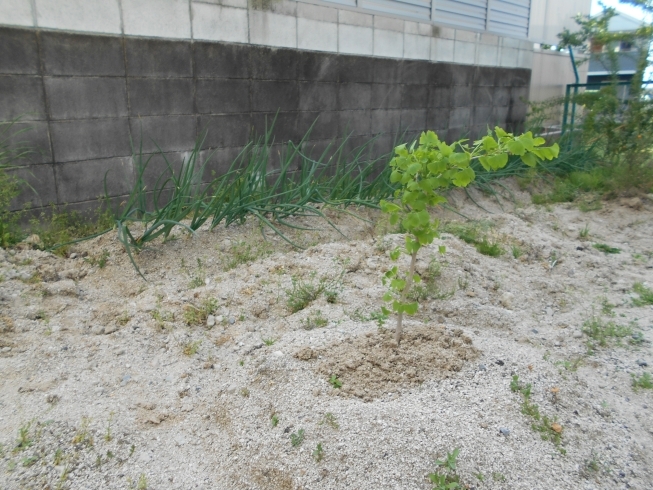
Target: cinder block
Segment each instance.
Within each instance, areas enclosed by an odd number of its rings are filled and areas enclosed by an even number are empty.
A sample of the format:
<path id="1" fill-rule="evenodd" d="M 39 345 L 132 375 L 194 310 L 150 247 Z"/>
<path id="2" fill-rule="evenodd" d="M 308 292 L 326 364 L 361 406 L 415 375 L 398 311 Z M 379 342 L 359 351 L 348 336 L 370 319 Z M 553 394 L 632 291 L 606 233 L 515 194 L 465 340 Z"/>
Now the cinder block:
<path id="1" fill-rule="evenodd" d="M 46 114 L 43 94 L 43 85 L 40 77 L 24 75 L 10 75 L 6 76 L 0 76 L 0 117 L 0 121 L 10 120 L 22 115 L 22 120 L 40 120 L 45 119 Z"/>
<path id="2" fill-rule="evenodd" d="M 414 84 L 426 84 L 430 82 L 430 73 L 431 63 L 425 61 L 407 60 L 401 64 L 402 80 L 403 83 Z"/>
<path id="3" fill-rule="evenodd" d="M 428 95 L 429 89 L 428 85 L 421 85 L 407 84 L 402 86 L 402 108 L 407 109 L 414 109 L 425 108 L 428 106 L 429 94 Z"/>
<path id="4" fill-rule="evenodd" d="M 78 78 L 60 77 L 46 77 L 44 81 L 49 104 L 50 116 L 53 120 L 62 119 L 74 119 L 108 117 L 118 117 L 127 116 L 127 107 L 126 86 L 124 78 L 104 77 L 93 78 L 89 77 Z"/>
<path id="5" fill-rule="evenodd" d="M 38 51 L 35 32 L 30 30 L 6 28 L 0 28 L 0 74 L 39 74 L 39 62 Z M 0 11 L 3 9 L 0 5 Z"/>
<path id="6" fill-rule="evenodd" d="M 454 86 L 452 94 L 452 106 L 456 107 L 473 106 L 472 91 L 472 87 L 468 86 Z"/>
<path id="7" fill-rule="evenodd" d="M 473 65 L 475 62 L 476 44 L 468 42 L 460 41 L 456 40 L 454 44 L 454 63 Z"/>
<path id="8" fill-rule="evenodd" d="M 453 82 L 453 75 L 455 71 L 459 70 L 460 65 L 458 65 L 447 63 L 431 63 L 429 66 L 429 84 L 440 87 L 449 87 Z"/>
<path id="9" fill-rule="evenodd" d="M 505 46 L 501 48 L 500 57 L 500 66 L 510 68 L 517 67 L 518 63 L 518 56 L 519 52 L 517 49 L 509 48 Z"/>
<path id="10" fill-rule="evenodd" d="M 517 65 L 520 68 L 531 69 L 533 64 L 533 50 L 519 50 L 518 54 L 518 58 Z"/>
<path id="11" fill-rule="evenodd" d="M 306 134 L 312 124 L 312 129 L 310 133 L 310 140 L 330 140 L 336 138 L 338 135 L 339 113 L 335 111 L 307 112 L 307 111 L 299 113 L 299 120 L 298 131 L 300 135 Z M 319 154 L 314 156 L 319 156 Z"/>
<path id="12" fill-rule="evenodd" d="M 370 83 L 374 80 L 375 59 L 371 57 L 361 56 L 349 56 L 343 55 L 338 57 L 338 80 L 341 82 L 351 82 Z"/>
<path id="13" fill-rule="evenodd" d="M 301 137 L 298 130 L 298 116 L 296 112 L 270 112 L 268 113 L 258 113 L 252 115 L 252 120 L 253 134 L 263 135 L 267 128 L 268 132 L 271 128 L 273 136 L 276 143 L 284 143 L 288 141 L 298 141 Z"/>
<path id="14" fill-rule="evenodd" d="M 449 127 L 454 128 L 466 128 L 470 126 L 471 116 L 471 107 L 456 107 L 451 109 L 450 113 L 449 122 Z"/>
<path id="15" fill-rule="evenodd" d="M 402 109 L 401 114 L 401 126 L 402 130 L 421 132 L 426 128 L 426 123 L 427 109 L 425 108 L 423 109 Z"/>
<path id="16" fill-rule="evenodd" d="M 119 3 L 115 1 L 99 0 L 35 0 L 37 26 L 41 27 L 55 29 L 101 33 L 120 34 L 121 32 Z"/>
<path id="17" fill-rule="evenodd" d="M 323 22 L 310 19 L 298 18 L 297 23 L 298 48 L 310 50 L 336 52 L 338 51 L 338 25 L 330 22 Z"/>
<path id="18" fill-rule="evenodd" d="M 403 32 L 400 32 L 375 28 L 374 31 L 374 55 L 378 56 L 394 58 L 401 58 L 403 55 Z M 379 19 L 378 15 L 375 19 Z"/>
<path id="19" fill-rule="evenodd" d="M 455 41 L 461 41 L 471 43 L 476 43 L 478 39 L 478 34 L 474 32 L 461 29 L 456 29 L 455 34 Z"/>
<path id="20" fill-rule="evenodd" d="M 137 148 L 142 136 L 143 152 L 157 152 L 159 148 L 163 151 L 183 151 L 193 149 L 196 138 L 196 129 L 197 121 L 195 116 L 178 115 L 176 116 L 154 116 L 134 118 L 130 118 L 131 133 L 134 144 Z"/>
<path id="21" fill-rule="evenodd" d="M 493 105 L 500 107 L 506 106 L 507 107 L 510 103 L 510 89 L 505 87 L 497 87 L 493 89 Z"/>
<path id="22" fill-rule="evenodd" d="M 340 25 L 352 25 L 372 28 L 374 25 L 374 19 L 373 15 L 365 14 L 357 12 L 346 10 L 338 10 L 338 21 Z"/>
<path id="23" fill-rule="evenodd" d="M 473 114 L 472 125 L 479 128 L 483 128 L 483 133 L 487 133 L 486 132 L 488 126 L 492 128 L 496 125 L 496 121 L 494 119 L 494 112 L 492 106 L 475 106 Z"/>
<path id="24" fill-rule="evenodd" d="M 143 153 L 142 158 L 143 163 L 146 163 L 142 176 L 144 185 L 148 189 L 155 189 L 155 186 L 161 188 L 166 180 L 172 176 L 172 172 L 177 175 L 182 167 L 184 160 L 188 160 L 188 152 L 164 152 L 162 153 L 157 151 L 156 153 Z M 165 204 L 168 199 L 170 198 L 171 194 L 164 192 L 161 197 L 161 199 L 158 203 L 160 206 Z M 134 175 L 136 176 L 140 170 L 138 166 L 138 161 L 132 160 L 132 165 L 134 169 Z M 172 185 L 172 183 L 168 183 L 166 187 Z"/>
<path id="25" fill-rule="evenodd" d="M 209 150 L 206 150 L 200 153 L 200 159 L 203 164 L 205 164 L 204 170 L 203 181 L 207 182 L 228 172 L 238 155 L 243 148 L 237 147 L 231 148 L 221 148 Z"/>
<path id="26" fill-rule="evenodd" d="M 53 163 L 50 146 L 49 130 L 47 121 L 31 121 L 29 122 L 18 122 L 14 124 L 8 134 L 3 135 L 3 139 L 6 138 L 7 143 L 15 147 L 24 148 L 30 152 L 19 160 L 11 162 L 12 165 L 17 165 L 22 166 L 36 164 Z"/>
<path id="27" fill-rule="evenodd" d="M 485 66 L 497 66 L 498 62 L 499 51 L 499 47 L 496 45 L 479 44 L 477 47 L 477 64 Z"/>
<path id="28" fill-rule="evenodd" d="M 244 114 L 212 115 L 204 115 L 199 118 L 199 131 L 206 131 L 206 136 L 202 148 L 232 147 L 243 146 L 248 142 L 251 130 L 251 124 L 249 112 Z"/>
<path id="29" fill-rule="evenodd" d="M 57 203 L 56 186 L 54 174 L 54 165 L 47 164 L 45 165 L 35 165 L 20 167 L 8 170 L 8 174 L 24 181 L 28 184 L 21 187 L 19 195 L 10 202 L 10 210 L 15 211 L 27 208 L 34 208 L 43 207 Z"/>
<path id="30" fill-rule="evenodd" d="M 239 8 L 234 8 L 194 2 L 192 5 L 193 17 L 192 23 L 194 39 L 243 43 L 248 43 L 248 15 L 247 10 Z"/>
<path id="31" fill-rule="evenodd" d="M 193 45 L 193 51 L 195 75 L 199 78 L 215 77 L 218 78 L 249 78 L 250 74 L 250 52 L 257 49 L 247 45 L 195 42 Z"/>
<path id="32" fill-rule="evenodd" d="M 390 17 L 375 15 L 374 18 L 374 28 L 384 30 L 394 31 L 404 33 L 404 20 Z"/>
<path id="33" fill-rule="evenodd" d="M 189 0 L 121 0 L 122 6 L 124 30 L 124 34 L 154 37 L 177 38 L 189 39 L 191 36 Z"/>
<path id="34" fill-rule="evenodd" d="M 168 79 L 150 78 L 129 78 L 128 82 L 130 109 L 130 116 L 149 115 L 188 114 L 193 114 L 193 80 L 185 78 L 172 78 Z"/>
<path id="35" fill-rule="evenodd" d="M 105 196 L 105 179 L 106 181 L 106 191 L 109 197 L 127 194 L 131 190 L 134 176 L 131 157 L 121 157 L 79 162 L 71 162 L 55 165 L 55 170 L 60 203 L 78 202 L 97 199 Z"/>
<path id="36" fill-rule="evenodd" d="M 0 24 L 15 26 L 28 26 L 30 27 L 34 25 L 32 12 L 31 1 L 29 0 L 0 0 Z"/>
<path id="37" fill-rule="evenodd" d="M 449 108 L 452 104 L 451 95 L 453 89 L 450 87 L 430 86 L 428 104 L 428 108 Z"/>
<path id="38" fill-rule="evenodd" d="M 337 101 L 338 85 L 335 83 L 313 82 L 299 82 L 299 111 L 332 111 L 337 109 Z"/>
<path id="39" fill-rule="evenodd" d="M 338 55 L 303 51 L 299 55 L 299 61 L 297 67 L 297 78 L 300 80 L 315 81 L 322 81 L 326 82 L 338 80 Z"/>
<path id="40" fill-rule="evenodd" d="M 366 83 L 341 83 L 339 86 L 338 101 L 340 110 L 369 109 L 371 106 L 372 84 Z"/>
<path id="41" fill-rule="evenodd" d="M 198 79 L 196 82 L 196 107 L 199 114 L 240 113 L 250 111 L 250 80 Z"/>
<path id="42" fill-rule="evenodd" d="M 116 37 L 83 35 L 77 35 L 65 33 L 40 32 L 43 64 L 47 75 L 115 76 L 125 76 L 124 58 L 121 39 Z"/>
<path id="43" fill-rule="evenodd" d="M 343 136 L 348 135 L 367 135 L 371 134 L 371 110 L 353 110 L 351 111 L 340 111 L 339 134 Z"/>
<path id="44" fill-rule="evenodd" d="M 285 111 L 292 111 L 298 109 L 298 100 L 299 98 L 298 83 L 293 81 L 253 81 L 252 90 L 252 112 L 274 112 L 278 110 Z"/>
<path id="45" fill-rule="evenodd" d="M 297 17 L 300 18 L 316 20 L 337 24 L 338 22 L 338 9 L 327 7 L 297 2 Z"/>
<path id="46" fill-rule="evenodd" d="M 501 43 L 502 47 L 509 48 L 520 49 L 521 47 L 521 41 L 518 39 L 507 37 L 502 37 L 501 39 Z"/>
<path id="47" fill-rule="evenodd" d="M 454 62 L 454 41 L 450 39 L 432 38 L 431 41 L 431 60 L 437 62 Z"/>
<path id="48" fill-rule="evenodd" d="M 296 17 L 284 15 L 263 11 L 249 10 L 250 43 L 271 46 L 297 48 L 297 26 Z"/>
<path id="49" fill-rule="evenodd" d="M 379 83 L 384 83 L 393 84 L 403 82 L 403 67 L 404 61 L 391 59 L 380 58 L 374 60 L 374 82 Z"/>
<path id="50" fill-rule="evenodd" d="M 401 125 L 401 109 L 392 109 L 388 110 L 382 109 L 384 110 L 373 110 L 371 113 L 371 134 L 397 133 L 400 129 Z"/>
<path id="51" fill-rule="evenodd" d="M 128 76 L 149 77 L 192 77 L 191 43 L 187 41 L 172 41 L 152 39 L 126 38 L 125 43 L 127 70 Z"/>
<path id="52" fill-rule="evenodd" d="M 402 108 L 402 85 L 394 83 L 395 84 L 375 84 L 372 85 L 372 90 L 371 107 L 374 109 L 387 109 Z"/>
<path id="53" fill-rule="evenodd" d="M 493 106 L 493 96 L 494 90 L 490 87 L 472 87 L 472 94 L 473 102 L 475 106 Z"/>
<path id="54" fill-rule="evenodd" d="M 469 65 L 451 64 L 451 71 L 452 79 L 451 83 L 455 86 L 461 86 L 468 85 L 472 84 L 474 76 L 475 68 L 473 65 Z"/>
<path id="55" fill-rule="evenodd" d="M 431 37 L 410 34 L 406 33 L 404 36 L 404 58 L 409 59 L 429 60 L 430 58 Z"/>
<path id="56" fill-rule="evenodd" d="M 338 50 L 340 53 L 366 55 L 372 55 L 374 51 L 374 33 L 373 28 L 341 24 L 338 27 Z"/>
<path id="57" fill-rule="evenodd" d="M 194 3 L 203 3 L 219 5 L 240 8 L 244 9 L 248 8 L 248 0 L 190 0 Z"/>
<path id="58" fill-rule="evenodd" d="M 265 47 L 254 46 L 250 48 L 250 59 L 251 75 L 254 79 L 277 80 L 297 80 L 298 66 L 301 55 L 300 51 L 287 49 L 278 49 Z"/>
<path id="59" fill-rule="evenodd" d="M 448 107 L 435 107 L 429 109 L 427 113 L 426 124 L 427 129 L 435 131 L 442 140 L 446 137 L 446 130 L 449 126 L 449 122 L 451 109 Z"/>
<path id="60" fill-rule="evenodd" d="M 128 118 L 107 118 L 105 119 L 95 119 L 68 121 L 50 122 L 50 129 L 54 153 L 53 157 L 55 162 L 79 161 L 130 155 L 131 151 Z"/>
<path id="61" fill-rule="evenodd" d="M 497 70 L 496 66 L 478 66 L 474 72 L 473 84 L 477 86 L 494 86 L 496 82 L 496 78 Z"/>

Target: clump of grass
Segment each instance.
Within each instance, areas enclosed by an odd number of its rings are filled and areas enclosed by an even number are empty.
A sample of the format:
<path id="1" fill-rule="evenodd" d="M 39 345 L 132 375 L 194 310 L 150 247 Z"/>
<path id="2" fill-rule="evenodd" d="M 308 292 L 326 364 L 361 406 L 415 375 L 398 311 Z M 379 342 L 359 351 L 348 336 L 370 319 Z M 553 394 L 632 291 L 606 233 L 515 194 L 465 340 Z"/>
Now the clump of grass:
<path id="1" fill-rule="evenodd" d="M 585 320 L 582 330 L 592 341 L 590 345 L 590 351 L 594 346 L 605 347 L 611 345 L 614 340 L 618 342 L 622 339 L 633 335 L 633 328 L 630 326 L 619 325 L 614 322 L 605 322 L 598 318 L 594 317 L 586 321 Z"/>
<path id="2" fill-rule="evenodd" d="M 32 445 L 34 441 L 30 434 L 31 424 L 33 423 L 29 422 L 19 428 L 18 431 L 19 438 L 18 439 L 15 447 L 13 452 L 18 452 L 22 451 L 26 449 Z"/>
<path id="3" fill-rule="evenodd" d="M 110 253 L 105 249 L 98 255 L 90 255 L 84 258 L 87 263 L 92 266 L 98 266 L 101 270 L 105 267 L 110 256 Z"/>
<path id="4" fill-rule="evenodd" d="M 277 427 L 278 423 L 279 423 L 279 418 L 277 414 L 275 413 L 273 413 L 270 418 L 271 423 L 272 427 Z"/>
<path id="5" fill-rule="evenodd" d="M 214 298 L 207 298 L 198 305 L 189 304 L 184 306 L 184 320 L 189 325 L 200 325 L 205 323 L 209 315 L 213 314 L 218 309 L 218 301 Z"/>
<path id="6" fill-rule="evenodd" d="M 182 351 L 184 355 L 188 356 L 192 356 L 196 354 L 199 350 L 199 348 L 201 344 L 201 340 L 200 340 L 192 342 L 190 341 L 185 344 L 184 345 Z"/>
<path id="7" fill-rule="evenodd" d="M 493 257 L 497 257 L 501 256 L 504 252 L 503 248 L 499 244 L 495 242 L 488 242 L 486 238 L 481 241 L 476 243 L 475 246 L 476 248 L 481 254 Z"/>
<path id="8" fill-rule="evenodd" d="M 223 260 L 223 267 L 228 271 L 242 264 L 250 263 L 265 257 L 273 253 L 273 248 L 271 244 L 265 241 L 259 240 L 255 244 L 245 241 L 236 242 L 225 256 Z"/>
<path id="9" fill-rule="evenodd" d="M 293 447 L 297 447 L 301 445 L 304 441 L 305 436 L 305 432 L 304 429 L 300 429 L 295 433 L 290 434 L 291 444 Z"/>
<path id="10" fill-rule="evenodd" d="M 485 231 L 492 225 L 483 222 L 470 223 L 472 224 L 448 223 L 442 227 L 442 231 L 450 233 L 456 236 L 471 245 L 474 245 L 478 252 L 484 255 L 493 257 L 497 257 L 506 252 L 503 249 L 498 243 L 490 241 L 485 235 Z"/>
<path id="11" fill-rule="evenodd" d="M 596 243 L 592 245 L 595 249 L 599 250 L 607 254 L 618 254 L 622 251 L 618 248 L 609 246 L 610 245 L 600 243 Z"/>
<path id="12" fill-rule="evenodd" d="M 579 238 L 582 240 L 584 240 L 588 238 L 589 236 L 589 224 L 586 224 L 584 228 L 582 228 L 579 232 Z"/>
<path id="13" fill-rule="evenodd" d="M 94 442 L 93 436 L 90 432 L 89 427 L 90 423 L 90 419 L 86 417 L 83 417 L 80 426 L 77 430 L 71 442 L 76 445 L 81 444 L 89 446 L 93 446 Z"/>
<path id="14" fill-rule="evenodd" d="M 563 426 L 556 422 L 555 418 L 552 419 L 547 416 L 540 413 L 538 405 L 531 403 L 530 399 L 532 387 L 530 383 L 525 385 L 520 382 L 518 375 L 513 375 L 510 385 L 511 391 L 520 393 L 522 397 L 522 406 L 521 410 L 522 414 L 526 415 L 533 419 L 532 429 L 540 433 L 542 440 L 551 441 L 562 454 L 566 453 L 565 449 L 561 447 Z"/>
<path id="15" fill-rule="evenodd" d="M 460 478 L 457 474 L 457 458 L 461 449 L 457 448 L 453 452 L 447 453 L 445 460 L 437 460 L 435 463 L 437 467 L 435 472 L 428 474 L 428 477 L 431 483 L 434 484 L 433 490 L 455 490 L 463 488 L 460 483 Z"/>
<path id="16" fill-rule="evenodd" d="M 653 389 L 653 379 L 650 374 L 645 372 L 641 376 L 637 377 L 635 374 L 631 374 L 631 382 L 634 389 L 640 389 L 638 388 L 647 389 Z"/>
<path id="17" fill-rule="evenodd" d="M 197 260 L 197 266 L 196 270 L 190 273 L 189 289 L 193 289 L 204 286 L 206 283 L 206 274 L 205 267 L 201 259 L 198 256 Z M 182 267 L 184 262 L 182 258 Z"/>
<path id="18" fill-rule="evenodd" d="M 302 310 L 324 293 L 327 297 L 327 301 L 334 302 L 338 295 L 338 291 L 341 287 L 341 283 L 344 272 L 334 278 L 323 276 L 319 280 L 315 281 L 315 276 L 313 273 L 308 279 L 302 280 L 301 278 L 293 277 L 292 282 L 292 289 L 286 290 L 287 300 L 287 305 L 291 312 L 295 313 Z"/>
<path id="19" fill-rule="evenodd" d="M 451 297 L 455 294 L 455 288 L 448 290 L 443 290 L 438 279 L 442 276 L 441 263 L 434 257 L 432 257 L 426 270 L 421 276 L 421 281 L 413 285 L 407 297 L 414 301 L 422 301 L 428 299 L 445 299 Z"/>
<path id="20" fill-rule="evenodd" d="M 352 320 L 364 322 L 371 321 L 375 321 L 379 328 L 383 328 L 384 324 L 388 320 L 389 316 L 382 311 L 373 311 L 367 315 L 360 312 L 360 309 L 356 309 L 350 316 Z"/>
<path id="21" fill-rule="evenodd" d="M 633 304 L 637 306 L 653 305 L 653 289 L 646 287 L 642 282 L 636 282 L 633 287 L 633 291 L 639 295 L 639 298 L 633 298 Z"/>
<path id="22" fill-rule="evenodd" d="M 328 324 L 328 320 L 323 316 L 321 310 L 316 310 L 315 314 L 307 316 L 306 318 L 302 320 L 302 325 L 305 330 L 312 330 L 316 328 L 320 328 L 324 327 Z"/>
<path id="23" fill-rule="evenodd" d="M 324 450 L 322 444 L 323 443 L 318 443 L 315 450 L 313 451 L 312 455 L 315 461 L 318 463 L 322 461 L 324 457 Z"/>
<path id="24" fill-rule="evenodd" d="M 511 250 L 513 258 L 518 259 L 522 256 L 524 252 L 523 252 L 522 248 L 516 245 L 511 246 Z"/>
<path id="25" fill-rule="evenodd" d="M 262 340 L 266 346 L 273 346 L 276 341 L 276 339 L 272 338 L 263 338 Z"/>
<path id="26" fill-rule="evenodd" d="M 326 412 L 328 413 L 325 413 L 322 419 L 319 423 L 321 425 L 325 424 L 328 425 L 334 429 L 339 429 L 339 424 L 334 414 L 330 412 Z"/>

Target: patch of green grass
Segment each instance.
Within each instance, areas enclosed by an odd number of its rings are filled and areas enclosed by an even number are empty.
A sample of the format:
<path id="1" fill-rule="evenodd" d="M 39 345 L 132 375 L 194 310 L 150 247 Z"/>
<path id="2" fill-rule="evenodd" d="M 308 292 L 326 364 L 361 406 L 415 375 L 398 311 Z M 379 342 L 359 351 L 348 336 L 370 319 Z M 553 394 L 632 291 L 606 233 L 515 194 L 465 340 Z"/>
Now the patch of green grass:
<path id="1" fill-rule="evenodd" d="M 22 459 L 22 466 L 27 467 L 29 467 L 33 465 L 37 462 L 38 462 L 40 458 L 36 455 L 33 455 Z"/>
<path id="2" fill-rule="evenodd" d="M 622 251 L 618 248 L 609 246 L 610 245 L 600 243 L 596 243 L 592 245 L 595 249 L 599 250 L 607 254 L 618 254 Z"/>
<path id="3" fill-rule="evenodd" d="M 339 424 L 334 414 L 330 412 L 327 412 L 319 423 L 321 425 L 326 424 L 335 429 L 339 429 Z"/>
<path id="4" fill-rule="evenodd" d="M 494 257 L 498 257 L 502 255 L 505 251 L 498 243 L 494 242 L 489 242 L 486 238 L 481 241 L 476 243 L 475 246 L 479 253 L 489 256 Z"/>
<path id="5" fill-rule="evenodd" d="M 105 249 L 98 255 L 90 255 L 84 258 L 85 262 L 92 266 L 97 266 L 101 269 L 105 268 L 105 267 L 110 256 L 110 253 Z"/>
<path id="6" fill-rule="evenodd" d="M 266 346 L 273 346 L 276 341 L 276 339 L 272 338 L 263 338 L 262 340 Z"/>
<path id="7" fill-rule="evenodd" d="M 201 340 L 197 340 L 199 341 L 193 341 L 195 342 L 190 341 L 183 345 L 182 351 L 184 355 L 189 356 L 189 357 L 195 355 L 199 350 L 199 348 L 201 344 Z"/>
<path id="8" fill-rule="evenodd" d="M 512 255 L 515 259 L 519 259 L 523 254 L 524 253 L 521 247 L 517 246 L 518 245 L 513 245 L 511 248 Z"/>
<path id="9" fill-rule="evenodd" d="M 335 374 L 332 374 L 328 381 L 330 385 L 334 388 L 338 389 L 342 387 L 343 383 L 338 378 Z"/>
<path id="10" fill-rule="evenodd" d="M 277 427 L 278 423 L 279 423 L 279 418 L 277 414 L 275 413 L 273 413 L 270 418 L 271 423 L 272 427 Z"/>
<path id="11" fill-rule="evenodd" d="M 318 443 L 315 450 L 313 451 L 312 455 L 315 461 L 318 463 L 322 461 L 324 457 L 324 450 L 322 444 L 323 443 Z"/>
<path id="12" fill-rule="evenodd" d="M 630 326 L 619 325 L 613 322 L 605 322 L 599 318 L 594 317 L 584 322 L 582 330 L 592 341 L 591 348 L 597 345 L 600 347 L 605 347 L 611 345 L 615 339 L 618 343 L 622 339 L 633 335 L 633 328 Z"/>
<path id="13" fill-rule="evenodd" d="M 292 280 L 292 289 L 286 290 L 287 300 L 287 305 L 291 312 L 295 313 L 302 310 L 324 293 L 328 302 L 334 302 L 337 297 L 342 284 L 343 271 L 340 275 L 334 278 L 324 276 L 316 281 L 313 273 L 306 281 L 294 276 Z"/>
<path id="14" fill-rule="evenodd" d="M 460 477 L 456 474 L 457 466 L 457 460 L 460 450 L 459 447 L 448 453 L 445 459 L 435 461 L 437 468 L 435 472 L 428 474 L 429 481 L 434 485 L 433 490 L 455 490 L 463 488 L 460 483 Z"/>
<path id="15" fill-rule="evenodd" d="M 302 325 L 305 330 L 312 330 L 316 328 L 320 328 L 324 327 L 328 324 L 328 320 L 323 316 L 320 310 L 317 310 L 313 315 L 309 315 L 301 321 Z"/>
<path id="16" fill-rule="evenodd" d="M 201 325 L 205 323 L 209 315 L 213 314 L 218 309 L 218 301 L 214 298 L 207 298 L 198 305 L 188 304 L 184 306 L 184 321 L 189 325 Z"/>
<path id="17" fill-rule="evenodd" d="M 633 287 L 633 291 L 639 295 L 639 298 L 633 299 L 633 303 L 637 306 L 653 305 L 653 289 L 646 287 L 642 282 L 636 282 Z"/>
<path id="18" fill-rule="evenodd" d="M 506 480 L 506 478 L 502 473 L 498 472 L 493 472 L 492 475 L 493 480 L 496 482 L 505 482 Z"/>
<path id="19" fill-rule="evenodd" d="M 645 372 L 641 376 L 637 377 L 637 376 L 631 373 L 631 379 L 632 387 L 636 390 L 640 388 L 645 389 L 653 389 L 653 379 L 650 374 Z"/>
<path id="20" fill-rule="evenodd" d="M 237 267 L 242 264 L 247 264 L 268 256 L 272 254 L 274 250 L 271 244 L 263 240 L 257 240 L 256 242 L 240 241 L 233 244 L 228 252 L 224 257 L 223 262 L 224 267 L 227 271 Z"/>
<path id="21" fill-rule="evenodd" d="M 600 301 L 601 301 L 601 313 L 607 316 L 614 316 L 614 311 L 613 311 L 616 306 L 608 301 L 607 297 L 602 297 Z"/>
<path id="22" fill-rule="evenodd" d="M 452 223 L 445 224 L 441 227 L 442 231 L 453 234 L 470 245 L 474 245 L 479 253 L 493 257 L 497 257 L 506 252 L 498 243 L 490 241 L 485 235 L 487 230 L 493 225 L 485 222 L 462 223 Z"/>
<path id="23" fill-rule="evenodd" d="M 584 240 L 588 238 L 590 229 L 589 228 L 589 224 L 586 224 L 584 228 L 582 228 L 579 232 L 579 238 L 582 240 Z"/>
<path id="24" fill-rule="evenodd" d="M 297 447 L 301 445 L 304 441 L 305 436 L 305 432 L 304 429 L 299 429 L 296 433 L 292 433 L 290 436 L 291 444 L 293 447 Z"/>
<path id="25" fill-rule="evenodd" d="M 18 452 L 22 451 L 26 449 L 32 445 L 34 441 L 30 434 L 32 422 L 29 422 L 22 426 L 18 430 L 19 437 L 13 452 Z"/>

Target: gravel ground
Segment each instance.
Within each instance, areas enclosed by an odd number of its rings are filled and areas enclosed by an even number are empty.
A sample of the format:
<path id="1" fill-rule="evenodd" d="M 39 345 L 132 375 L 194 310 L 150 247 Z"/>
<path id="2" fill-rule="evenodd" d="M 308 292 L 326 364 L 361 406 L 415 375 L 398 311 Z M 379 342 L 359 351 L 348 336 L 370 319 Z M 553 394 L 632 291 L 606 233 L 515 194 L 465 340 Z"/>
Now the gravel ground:
<path id="1" fill-rule="evenodd" d="M 448 232 L 421 253 L 417 270 L 432 281 L 417 315 L 406 321 L 406 342 L 399 348 L 390 344 L 394 318 L 381 318 L 382 274 L 391 264 L 387 252 L 402 241 L 373 211 L 359 211 L 369 222 L 327 209 L 346 238 L 319 222 L 296 221 L 324 229 L 290 233 L 307 248 L 297 252 L 266 230 L 266 241 L 254 222 L 154 244 L 136 258 L 147 280 L 139 278 L 114 236 L 109 235 L 73 247 L 64 258 L 24 247 L 0 253 L 0 488 L 69 489 L 431 489 L 427 475 L 436 470 L 435 461 L 459 447 L 458 474 L 466 489 L 653 489 L 653 389 L 633 389 L 631 378 L 652 371 L 653 306 L 635 306 L 634 282 L 653 287 L 653 201 L 644 197 L 604 203 L 602 209 L 584 213 L 570 204 L 549 208 L 503 203 L 475 194 L 484 211 L 455 193 L 450 200 L 460 213 L 481 221 L 479 227 L 506 252 L 491 258 Z M 540 421 L 523 412 L 523 395 L 510 389 L 514 375 L 531 386 L 530 404 L 537 404 Z M 589 321 L 618 325 L 602 347 L 582 327 Z M 304 304 L 289 303 L 299 288 L 313 287 L 314 298 Z M 619 248 L 621 253 L 607 254 L 592 246 L 597 243 Z M 518 202 L 530 202 L 529 196 L 513 188 Z M 442 213 L 443 220 L 462 219 L 459 215 Z M 438 245 L 447 245 L 444 257 L 436 253 Z"/>

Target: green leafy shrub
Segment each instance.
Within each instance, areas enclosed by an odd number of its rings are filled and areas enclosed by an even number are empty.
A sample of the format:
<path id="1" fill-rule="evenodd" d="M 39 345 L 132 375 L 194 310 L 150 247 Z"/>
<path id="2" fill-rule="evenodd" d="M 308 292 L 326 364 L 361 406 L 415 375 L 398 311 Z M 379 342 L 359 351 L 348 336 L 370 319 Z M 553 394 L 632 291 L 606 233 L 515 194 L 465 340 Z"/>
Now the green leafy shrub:
<path id="1" fill-rule="evenodd" d="M 401 224 L 406 233 L 404 247 L 390 251 L 391 260 L 397 260 L 403 252 L 412 258 L 407 273 L 401 273 L 396 265 L 386 273 L 382 281 L 390 287 L 383 299 L 391 305 L 391 310 L 397 314 L 397 324 L 395 332 L 395 340 L 398 345 L 401 341 L 403 318 L 404 314 L 414 315 L 418 309 L 418 302 L 409 300 L 413 284 L 421 282 L 421 278 L 415 271 L 417 254 L 422 247 L 431 244 L 438 235 L 439 221 L 432 219 L 427 209 L 447 201 L 440 193 L 451 186 L 466 187 L 476 178 L 470 162 L 478 161 L 485 171 L 494 171 L 506 166 L 510 155 L 517 155 L 528 167 L 535 167 L 539 161 L 555 159 L 559 151 L 558 146 L 544 147 L 545 139 L 535 137 L 529 132 L 517 137 L 497 127 L 494 131 L 469 145 L 466 140 L 460 140 L 449 145 L 441 141 L 433 131 L 423 132 L 418 142 L 414 142 L 411 146 L 401 145 L 395 148 L 395 156 L 390 163 L 391 171 L 390 182 L 399 186 L 393 202 L 382 200 L 380 204 L 382 211 L 388 214 L 391 225 Z M 439 252 L 444 254 L 445 248 L 441 245 Z M 384 313 L 389 314 L 390 310 L 384 307 Z"/>

